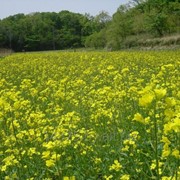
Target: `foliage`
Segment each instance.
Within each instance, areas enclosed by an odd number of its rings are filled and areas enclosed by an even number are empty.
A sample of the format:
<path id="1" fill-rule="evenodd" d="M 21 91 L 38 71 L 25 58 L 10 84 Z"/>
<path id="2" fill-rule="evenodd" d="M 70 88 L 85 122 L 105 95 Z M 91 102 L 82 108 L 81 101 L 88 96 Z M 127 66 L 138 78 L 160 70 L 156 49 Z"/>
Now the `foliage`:
<path id="1" fill-rule="evenodd" d="M 139 39 L 143 36 L 147 36 L 147 38 L 161 37 L 179 34 L 180 30 L 180 22 L 179 18 L 180 14 L 180 2 L 177 0 L 132 0 L 127 4 L 121 5 L 113 15 L 112 17 L 104 10 L 94 17 L 88 14 L 84 15 L 67 11 L 62 11 L 58 13 L 33 13 L 26 15 L 22 14 L 18 14 L 6 18 L 0 21 L 0 48 L 9 48 L 18 51 L 31 51 L 50 50 L 85 47 L 102 48 L 116 50 L 124 48 L 128 48 L 138 44 L 133 42 L 130 40 L 132 36 L 137 36 L 133 39 Z"/>
<path id="2" fill-rule="evenodd" d="M 108 45 L 107 45 L 110 49 L 110 47 L 114 49 L 118 49 L 122 48 L 122 45 L 128 35 L 130 35 L 133 27 L 132 26 L 132 15 L 129 11 L 128 6 L 124 5 L 123 5 L 119 7 L 117 11 L 113 16 L 113 18 L 112 22 L 107 30 L 107 33 Z"/>
<path id="3" fill-rule="evenodd" d="M 91 35 L 93 32 L 100 31 L 104 26 L 106 18 L 105 13 L 99 14 L 96 19 L 88 15 L 82 15 L 77 13 L 73 13 L 68 11 L 62 11 L 58 13 L 34 13 L 26 15 L 22 14 L 18 14 L 4 19 L 0 22 L 0 47 L 12 48 L 16 51 L 29 51 L 50 50 L 81 47 L 84 46 L 84 42 L 87 36 Z M 103 20 L 102 22 L 99 20 Z"/>
<path id="4" fill-rule="evenodd" d="M 24 53 L 8 56 L 0 61 L 0 163 L 0 179 L 49 179 L 80 180 L 89 179 L 93 180 L 100 179 L 119 179 L 123 180 L 138 179 L 176 180 L 180 178 L 179 163 L 180 156 L 179 149 L 180 141 L 179 106 L 179 54 L 178 50 L 170 52 L 92 52 L 86 53 L 80 52 L 42 53 Z"/>
<path id="5" fill-rule="evenodd" d="M 175 33 L 179 34 L 180 21 L 179 20 L 180 4 L 178 1 L 156 0 L 132 0 L 131 2 L 125 5 L 121 5 L 117 10 L 117 11 L 113 16 L 112 20 L 104 30 L 106 31 L 105 35 L 106 43 L 106 47 L 114 49 L 114 50 L 123 48 L 132 47 L 132 41 L 127 40 L 134 36 L 139 40 L 143 35 L 151 38 L 158 37 L 168 36 Z M 133 43 L 135 45 L 138 43 Z M 97 32 L 96 34 L 95 36 L 97 36 Z M 94 46 L 94 44 L 91 45 Z"/>
<path id="6" fill-rule="evenodd" d="M 93 47 L 97 49 L 101 48 L 105 48 L 106 44 L 106 36 L 105 32 L 106 33 L 105 29 L 101 30 L 100 32 L 96 32 L 89 36 L 87 38 L 85 42 L 85 47 Z"/>

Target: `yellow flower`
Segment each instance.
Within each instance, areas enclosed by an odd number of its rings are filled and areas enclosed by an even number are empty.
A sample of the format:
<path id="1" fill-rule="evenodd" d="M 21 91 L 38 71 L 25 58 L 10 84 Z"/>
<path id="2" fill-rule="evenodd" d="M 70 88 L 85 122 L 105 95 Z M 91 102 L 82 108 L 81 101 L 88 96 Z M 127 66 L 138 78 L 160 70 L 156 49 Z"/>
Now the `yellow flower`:
<path id="1" fill-rule="evenodd" d="M 146 124 L 150 123 L 150 117 L 146 117 L 144 120 L 145 125 Z"/>
<path id="2" fill-rule="evenodd" d="M 112 164 L 109 168 L 110 172 L 112 170 L 119 171 L 122 167 L 122 166 L 119 162 L 118 160 L 114 160 L 114 164 Z"/>
<path id="3" fill-rule="evenodd" d="M 172 122 L 171 121 L 172 127 L 171 125 L 172 130 L 175 130 L 173 131 L 177 133 L 180 132 L 180 114 L 178 114 L 177 117 L 176 116 Z"/>
<path id="4" fill-rule="evenodd" d="M 176 105 L 176 101 L 174 97 L 167 97 L 165 100 L 166 103 L 168 107 L 172 107 Z"/>
<path id="5" fill-rule="evenodd" d="M 164 176 L 160 179 L 165 180 L 176 180 L 174 178 L 170 176 L 171 177 L 165 176 Z"/>
<path id="6" fill-rule="evenodd" d="M 148 93 L 144 95 L 139 99 L 139 105 L 143 107 L 148 107 L 152 102 L 154 98 L 154 95 L 152 93 Z"/>
<path id="7" fill-rule="evenodd" d="M 36 148 L 32 147 L 34 148 L 29 148 L 28 153 L 29 156 L 33 156 L 31 155 L 36 154 Z"/>
<path id="8" fill-rule="evenodd" d="M 123 68 L 121 71 L 121 73 L 124 73 L 129 72 L 129 68 Z"/>
<path id="9" fill-rule="evenodd" d="M 166 136 L 162 136 L 162 138 L 161 142 L 162 142 L 169 145 L 171 143 L 167 137 Z"/>
<path id="10" fill-rule="evenodd" d="M 6 166 L 10 166 L 13 165 L 14 160 L 18 161 L 16 160 L 14 155 L 9 155 L 11 156 L 6 156 L 8 157 L 4 158 L 2 162 L 4 162 Z M 4 168 L 5 168 L 5 167 L 4 166 Z"/>
<path id="11" fill-rule="evenodd" d="M 54 160 L 59 160 L 61 156 L 60 154 L 53 153 L 51 158 Z"/>
<path id="12" fill-rule="evenodd" d="M 125 147 L 120 150 L 124 151 L 129 151 L 129 146 L 127 144 Z"/>
<path id="13" fill-rule="evenodd" d="M 114 70 L 114 66 L 110 65 L 107 67 L 107 70 Z"/>
<path id="14" fill-rule="evenodd" d="M 164 124 L 164 134 L 166 134 L 170 131 L 173 131 L 177 133 L 180 132 L 180 127 L 179 118 L 179 114 L 177 114 L 177 118 L 176 116 L 172 121 L 171 119 L 171 122 L 166 123 L 168 124 Z"/>
<path id="15" fill-rule="evenodd" d="M 50 151 L 44 151 L 42 154 L 42 158 L 45 159 L 49 158 L 50 156 Z"/>
<path id="16" fill-rule="evenodd" d="M 69 177 L 65 176 L 64 178 L 63 176 L 63 180 L 69 180 Z"/>
<path id="17" fill-rule="evenodd" d="M 106 175 L 104 176 L 105 180 L 109 180 L 113 178 L 113 175 L 107 176 Z"/>
<path id="18" fill-rule="evenodd" d="M 144 119 L 140 113 L 136 113 L 134 116 L 133 120 L 136 121 L 137 121 L 144 124 L 145 123 Z"/>
<path id="19" fill-rule="evenodd" d="M 130 179 L 130 175 L 126 174 L 122 176 L 121 176 L 120 180 L 129 180 Z"/>
<path id="20" fill-rule="evenodd" d="M 51 159 L 50 160 L 46 160 L 46 166 L 49 167 L 55 166 L 55 161 Z"/>
<path id="21" fill-rule="evenodd" d="M 167 92 L 166 89 L 155 89 L 154 91 L 157 98 L 157 99 L 161 99 L 165 96 Z"/>
<path id="22" fill-rule="evenodd" d="M 172 151 L 172 155 L 176 157 L 176 158 L 180 158 L 180 155 L 179 150 L 175 149 Z"/>
<path id="23" fill-rule="evenodd" d="M 55 143 L 51 141 L 50 141 L 46 143 L 43 143 L 43 147 L 46 147 L 48 149 L 53 149 L 55 147 Z"/>
<path id="24" fill-rule="evenodd" d="M 94 160 L 95 164 L 98 164 L 102 162 L 101 158 L 95 158 Z"/>
<path id="25" fill-rule="evenodd" d="M 129 142 L 128 140 L 129 145 L 134 145 L 135 143 L 136 142 L 130 139 Z"/>
<path id="26" fill-rule="evenodd" d="M 156 163 L 153 162 L 150 167 L 152 171 L 153 170 L 156 168 Z"/>
<path id="27" fill-rule="evenodd" d="M 168 124 L 164 124 L 164 134 L 167 134 L 170 130 L 171 132 L 171 123 L 166 123 Z"/>
<path id="28" fill-rule="evenodd" d="M 3 180 L 11 180 L 10 176 L 5 176 L 5 179 Z"/>
<path id="29" fill-rule="evenodd" d="M 75 176 L 67 177 L 69 176 L 65 176 L 64 175 L 63 180 L 75 180 Z"/>
<path id="30" fill-rule="evenodd" d="M 3 165 L 1 169 L 2 173 L 4 171 L 6 171 L 7 167 L 5 164 L 4 167 Z"/>
<path id="31" fill-rule="evenodd" d="M 162 152 L 162 157 L 164 158 L 169 156 L 171 152 L 169 148 L 164 148 Z"/>
<path id="32" fill-rule="evenodd" d="M 170 119 L 174 116 L 175 112 L 171 109 L 167 109 L 164 111 L 164 115 L 169 119 Z"/>

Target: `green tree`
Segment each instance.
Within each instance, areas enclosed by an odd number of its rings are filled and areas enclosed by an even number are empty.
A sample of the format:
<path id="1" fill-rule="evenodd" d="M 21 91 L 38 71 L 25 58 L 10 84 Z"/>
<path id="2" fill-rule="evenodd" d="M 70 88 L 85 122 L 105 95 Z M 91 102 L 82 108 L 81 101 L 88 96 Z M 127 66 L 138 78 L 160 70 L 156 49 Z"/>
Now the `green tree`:
<path id="1" fill-rule="evenodd" d="M 107 26 L 109 22 L 110 22 L 112 18 L 111 17 L 108 13 L 109 12 L 103 11 L 101 11 L 94 19 L 94 20 L 96 24 L 97 31 L 99 31 Z"/>
<path id="2" fill-rule="evenodd" d="M 133 29 L 132 23 L 133 21 L 131 12 L 128 5 L 122 5 L 118 8 L 117 12 L 113 15 L 113 18 L 111 24 L 110 24 L 108 29 L 107 32 L 108 48 L 118 49 L 122 47 L 123 43 L 127 37 L 127 36 L 131 34 Z"/>
<path id="3" fill-rule="evenodd" d="M 96 49 L 101 48 L 105 48 L 106 44 L 106 37 L 105 39 L 106 35 L 106 31 L 107 30 L 103 29 L 99 32 L 96 32 L 91 35 L 87 37 L 85 44 L 85 47 L 92 47 Z"/>

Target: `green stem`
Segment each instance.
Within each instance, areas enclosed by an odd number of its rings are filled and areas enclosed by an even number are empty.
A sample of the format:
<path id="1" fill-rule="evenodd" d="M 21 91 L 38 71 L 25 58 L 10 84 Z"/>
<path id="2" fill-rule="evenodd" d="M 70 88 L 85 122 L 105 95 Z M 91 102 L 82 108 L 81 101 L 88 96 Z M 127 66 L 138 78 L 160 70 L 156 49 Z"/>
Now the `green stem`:
<path id="1" fill-rule="evenodd" d="M 158 151 L 158 131 L 157 120 L 155 116 L 154 117 L 154 126 L 155 140 L 155 154 L 156 164 L 156 168 L 157 180 L 160 180 L 159 171 L 159 166 Z M 156 114 L 155 112 L 154 116 Z"/>

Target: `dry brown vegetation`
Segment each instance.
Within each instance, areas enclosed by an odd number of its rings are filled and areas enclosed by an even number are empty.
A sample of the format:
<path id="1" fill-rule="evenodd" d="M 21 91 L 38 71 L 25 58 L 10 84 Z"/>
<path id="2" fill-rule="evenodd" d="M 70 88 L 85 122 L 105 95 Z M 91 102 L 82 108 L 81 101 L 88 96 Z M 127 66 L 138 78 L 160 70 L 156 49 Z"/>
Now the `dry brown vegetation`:
<path id="1" fill-rule="evenodd" d="M 10 49 L 0 48 L 0 57 L 6 56 L 12 54 L 13 52 L 14 51 Z"/>

